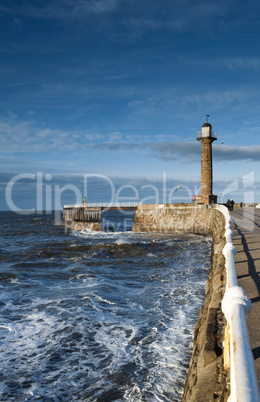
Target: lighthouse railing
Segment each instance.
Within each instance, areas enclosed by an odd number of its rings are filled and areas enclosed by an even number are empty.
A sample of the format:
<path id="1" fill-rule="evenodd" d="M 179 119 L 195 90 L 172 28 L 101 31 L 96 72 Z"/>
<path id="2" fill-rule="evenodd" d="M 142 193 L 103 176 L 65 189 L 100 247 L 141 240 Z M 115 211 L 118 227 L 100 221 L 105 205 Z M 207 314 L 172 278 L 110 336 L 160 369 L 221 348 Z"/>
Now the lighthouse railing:
<path id="1" fill-rule="evenodd" d="M 217 139 L 217 133 L 215 132 L 211 132 L 211 133 L 210 137 L 216 139 Z M 202 133 L 202 131 L 198 131 L 200 132 L 197 132 L 197 139 L 203 138 Z"/>

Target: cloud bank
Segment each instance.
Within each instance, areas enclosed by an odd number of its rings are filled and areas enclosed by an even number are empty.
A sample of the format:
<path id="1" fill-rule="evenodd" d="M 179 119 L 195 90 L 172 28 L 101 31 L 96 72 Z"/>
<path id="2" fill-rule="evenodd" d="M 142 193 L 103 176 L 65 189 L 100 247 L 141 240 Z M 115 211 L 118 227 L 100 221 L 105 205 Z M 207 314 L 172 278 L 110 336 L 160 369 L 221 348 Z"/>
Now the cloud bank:
<path id="1" fill-rule="evenodd" d="M 158 143 L 125 143 L 127 142 L 119 143 L 112 143 L 108 142 L 102 143 L 94 143 L 87 145 L 96 150 L 107 150 L 112 152 L 122 150 L 122 151 L 129 150 L 134 150 L 139 148 L 146 149 L 151 157 L 152 157 L 168 161 L 176 160 L 188 163 L 199 162 L 201 155 L 201 149 L 200 144 L 193 142 L 165 142 Z M 241 146 L 213 145 L 213 153 L 214 161 L 251 161 L 260 162 L 260 145 L 250 146 Z"/>
<path id="2" fill-rule="evenodd" d="M 154 136 L 152 142 L 150 136 L 134 136 L 126 135 L 121 132 L 112 132 L 108 134 L 100 133 L 87 133 L 81 132 L 65 131 L 43 127 L 39 127 L 33 120 L 18 120 L 16 115 L 11 115 L 7 118 L 0 120 L 1 153 L 10 155 L 20 152 L 30 153 L 45 152 L 52 150 L 65 151 L 75 151 L 82 153 L 87 151 L 106 152 L 123 152 L 134 153 L 138 151 L 145 153 L 152 158 L 157 158 L 166 161 L 181 161 L 185 163 L 200 162 L 201 146 L 197 141 L 176 141 L 164 140 L 171 137 L 171 135 L 164 136 L 159 134 Z M 260 145 L 244 146 L 234 146 L 213 144 L 213 153 L 214 161 L 260 161 Z M 178 138 L 177 133 L 174 133 L 171 138 Z"/>

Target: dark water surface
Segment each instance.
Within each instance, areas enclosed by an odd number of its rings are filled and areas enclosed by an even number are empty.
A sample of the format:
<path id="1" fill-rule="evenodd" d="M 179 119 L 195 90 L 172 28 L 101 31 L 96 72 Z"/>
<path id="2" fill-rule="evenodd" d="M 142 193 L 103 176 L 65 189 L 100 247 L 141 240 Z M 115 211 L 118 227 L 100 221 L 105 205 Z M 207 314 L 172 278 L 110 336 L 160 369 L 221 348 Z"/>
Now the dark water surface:
<path id="1" fill-rule="evenodd" d="M 5 212 L 0 213 L 0 312 L 0 350 L 1 356 L 0 401 L 180 401 L 183 390 L 192 349 L 193 329 L 204 297 L 205 285 L 210 267 L 211 242 L 208 238 L 190 235 L 135 234 L 130 232 L 133 214 L 123 217 L 116 211 L 106 212 L 104 226 L 105 232 L 100 233 L 67 231 L 63 226 L 55 224 L 53 215 L 26 216 Z"/>

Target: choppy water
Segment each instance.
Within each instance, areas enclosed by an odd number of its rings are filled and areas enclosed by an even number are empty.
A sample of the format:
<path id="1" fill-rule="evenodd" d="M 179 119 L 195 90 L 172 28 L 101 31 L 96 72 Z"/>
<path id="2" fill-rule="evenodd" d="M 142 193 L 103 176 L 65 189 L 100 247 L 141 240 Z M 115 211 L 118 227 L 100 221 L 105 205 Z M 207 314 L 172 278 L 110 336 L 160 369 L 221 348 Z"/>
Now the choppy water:
<path id="1" fill-rule="evenodd" d="M 53 215 L 23 216 L 5 212 L 0 214 L 1 223 L 0 266 L 0 347 L 1 358 L 0 389 L 1 401 L 180 401 L 192 351 L 192 342 L 194 325 L 198 317 L 199 308 L 203 304 L 205 285 L 210 267 L 210 240 L 199 236 L 190 236 L 151 234 L 136 234 L 129 232 L 133 215 L 127 217 L 127 226 L 117 224 L 123 221 L 117 212 L 106 213 L 105 230 L 115 230 L 102 233 L 68 231 L 62 226 L 55 225 Z"/>

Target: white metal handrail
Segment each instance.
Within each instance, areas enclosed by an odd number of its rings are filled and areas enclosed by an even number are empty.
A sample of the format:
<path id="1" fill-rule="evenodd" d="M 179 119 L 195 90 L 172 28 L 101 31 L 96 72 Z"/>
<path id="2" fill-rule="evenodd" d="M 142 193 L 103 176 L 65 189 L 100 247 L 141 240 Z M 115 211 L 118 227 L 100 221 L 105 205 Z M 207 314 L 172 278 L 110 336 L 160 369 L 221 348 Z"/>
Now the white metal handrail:
<path id="1" fill-rule="evenodd" d="M 119 202 L 115 203 L 87 203 L 86 205 L 89 207 L 100 207 L 109 208 L 114 207 L 112 208 L 129 207 L 136 207 L 142 203 L 140 202 Z"/>
<path id="2" fill-rule="evenodd" d="M 223 254 L 226 260 L 227 285 L 224 297 L 222 301 L 222 311 L 224 312 L 229 328 L 230 365 L 231 387 L 231 393 L 228 402 L 256 402 L 260 401 L 260 396 L 253 356 L 250 343 L 246 321 L 246 316 L 251 310 L 251 302 L 248 298 L 245 292 L 238 284 L 235 266 L 234 257 L 236 250 L 232 242 L 233 233 L 231 227 L 231 217 L 227 208 L 221 204 L 215 207 L 224 215 L 226 222 L 225 232 L 226 244 L 223 250 Z"/>
<path id="3" fill-rule="evenodd" d="M 81 204 L 74 204 L 64 205 L 64 208 L 76 208 L 83 207 L 83 206 L 92 208 L 96 207 L 109 208 L 117 208 L 132 207 L 136 207 L 141 204 L 143 203 L 139 202 L 125 202 L 121 203 L 117 202 L 119 203 L 85 203 L 85 205 Z"/>

